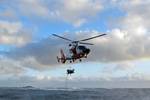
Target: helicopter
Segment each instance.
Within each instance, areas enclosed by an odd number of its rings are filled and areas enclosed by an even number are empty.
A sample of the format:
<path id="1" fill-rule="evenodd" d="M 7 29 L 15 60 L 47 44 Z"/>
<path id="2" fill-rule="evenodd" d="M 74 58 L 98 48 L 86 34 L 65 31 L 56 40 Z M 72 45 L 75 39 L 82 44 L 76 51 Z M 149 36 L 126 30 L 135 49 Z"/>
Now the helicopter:
<path id="1" fill-rule="evenodd" d="M 80 63 L 82 60 L 82 58 L 87 58 L 87 57 L 91 50 L 84 45 L 93 45 L 95 44 L 85 42 L 83 41 L 87 41 L 95 38 L 101 37 L 107 34 L 102 34 L 88 38 L 80 40 L 75 41 L 61 36 L 55 34 L 51 34 L 54 36 L 65 40 L 70 42 L 69 47 L 70 57 L 66 57 L 66 56 L 61 48 L 60 52 L 61 56 L 62 57 L 58 57 L 57 55 L 57 61 L 63 63 L 63 64 L 67 62 L 65 61 L 70 61 L 70 63 L 74 62 L 79 59 Z"/>

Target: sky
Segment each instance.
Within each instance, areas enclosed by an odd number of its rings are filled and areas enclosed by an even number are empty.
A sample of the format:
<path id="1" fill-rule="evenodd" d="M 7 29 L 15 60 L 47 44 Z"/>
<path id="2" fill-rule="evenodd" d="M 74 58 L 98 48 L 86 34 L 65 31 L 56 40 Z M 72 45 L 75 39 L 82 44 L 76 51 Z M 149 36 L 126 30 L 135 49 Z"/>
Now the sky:
<path id="1" fill-rule="evenodd" d="M 141 87 L 149 88 L 150 78 L 149 79 L 150 63 L 150 25 L 150 20 L 149 22 L 150 14 L 147 12 L 150 12 L 150 0 L 141 0 L 12 0 L 14 1 L 6 0 L 0 0 L 0 87 L 24 86 L 31 85 L 37 87 L 63 87 L 66 79 L 66 69 L 71 67 L 75 69 L 75 74 L 69 77 L 70 87 L 103 87 L 107 88 L 124 87 Z M 60 49 L 64 49 L 66 56 L 68 53 L 68 42 L 52 36 L 52 34 L 56 34 L 75 40 L 82 39 L 98 35 L 103 33 L 107 34 L 106 36 L 87 41 L 96 45 L 87 47 L 92 50 L 87 59 L 83 59 L 83 62 L 76 61 L 73 65 L 68 63 L 64 64 L 57 63 L 56 57 L 59 53 Z"/>

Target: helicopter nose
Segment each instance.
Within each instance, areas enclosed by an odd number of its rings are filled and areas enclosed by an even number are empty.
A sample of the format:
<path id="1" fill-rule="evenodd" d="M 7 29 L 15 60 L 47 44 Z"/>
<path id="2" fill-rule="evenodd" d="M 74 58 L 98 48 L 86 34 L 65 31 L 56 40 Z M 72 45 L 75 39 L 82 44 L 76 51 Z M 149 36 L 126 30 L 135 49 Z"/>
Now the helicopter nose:
<path id="1" fill-rule="evenodd" d="M 86 49 L 86 54 L 89 54 L 90 53 L 90 49 Z"/>

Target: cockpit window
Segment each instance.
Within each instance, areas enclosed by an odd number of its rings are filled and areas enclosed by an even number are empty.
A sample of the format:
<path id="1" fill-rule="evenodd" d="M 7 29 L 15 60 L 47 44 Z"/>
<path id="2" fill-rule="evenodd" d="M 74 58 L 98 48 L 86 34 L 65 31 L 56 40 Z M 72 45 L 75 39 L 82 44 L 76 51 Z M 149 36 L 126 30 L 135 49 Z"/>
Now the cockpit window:
<path id="1" fill-rule="evenodd" d="M 78 48 L 83 50 L 87 48 L 84 46 L 78 46 Z"/>

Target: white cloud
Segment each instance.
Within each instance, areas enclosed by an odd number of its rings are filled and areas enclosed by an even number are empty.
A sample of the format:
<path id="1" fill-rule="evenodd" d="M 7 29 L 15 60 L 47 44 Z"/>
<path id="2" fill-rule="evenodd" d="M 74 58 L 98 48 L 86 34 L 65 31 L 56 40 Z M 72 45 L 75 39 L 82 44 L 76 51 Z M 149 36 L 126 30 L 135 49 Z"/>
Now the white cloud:
<path id="1" fill-rule="evenodd" d="M 29 42 L 30 42 L 32 34 L 28 33 L 26 32 L 28 31 L 24 31 L 26 30 L 22 28 L 24 28 L 20 22 L 14 22 L 4 21 L 0 20 L 0 44 L 5 44 L 16 45 L 18 46 L 23 45 Z"/>
<path id="2" fill-rule="evenodd" d="M 89 55 L 87 59 L 83 60 L 84 61 L 94 61 L 101 62 L 106 63 L 104 62 L 111 63 L 117 63 L 142 59 L 148 58 L 150 55 L 150 51 L 149 53 L 150 48 L 148 44 L 150 43 L 150 38 L 149 40 L 148 34 L 140 34 L 142 35 L 134 34 L 135 35 L 128 33 L 130 32 L 119 30 L 120 29 L 115 29 L 108 33 L 107 34 L 109 35 L 102 37 L 86 42 L 94 43 L 96 45 L 92 46 L 86 46 L 91 49 L 91 53 Z M 25 67 L 36 69 L 45 69 L 53 67 L 54 68 L 58 64 L 56 58 L 56 57 L 59 53 L 59 50 L 62 49 L 68 50 L 67 48 L 68 46 L 64 40 L 58 39 L 52 36 L 51 37 L 51 38 L 41 40 L 41 41 L 35 43 L 31 43 L 27 45 L 20 48 L 17 48 L 7 54 L 7 56 L 13 59 L 19 60 L 23 63 Z M 79 31 L 75 32 L 72 36 L 75 40 L 82 39 L 89 37 L 94 36 L 101 33 L 97 31 L 91 30 L 93 31 L 86 30 L 88 31 Z M 65 37 L 69 37 L 69 34 L 65 34 Z M 66 55 L 68 55 L 68 52 L 65 52 Z"/>
<path id="3" fill-rule="evenodd" d="M 33 21 L 34 20 L 37 18 L 41 20 L 41 19 L 50 20 L 50 21 L 54 20 L 58 20 L 60 21 L 69 23 L 74 25 L 75 26 L 80 26 L 85 23 L 89 21 L 90 19 L 94 19 L 102 9 L 103 7 L 100 1 L 98 0 L 62 0 L 53 0 L 49 1 L 43 0 L 16 0 L 12 2 L 11 2 L 8 0 L 1 4 L 11 11 L 6 10 L 8 11 L 6 12 L 10 12 L 6 14 L 12 15 L 12 11 L 16 12 L 18 16 L 19 15 L 28 16 L 29 19 L 30 17 Z M 8 6 L 9 3 L 12 6 Z"/>
<path id="4" fill-rule="evenodd" d="M 15 11 L 13 9 L 9 8 L 6 8 L 8 9 L 3 9 L 5 10 L 1 11 L 0 16 L 0 18 L 11 20 L 9 19 L 13 19 L 13 20 L 17 19 L 17 18 L 16 14 L 17 15 Z"/>
<path id="5" fill-rule="evenodd" d="M 87 59 L 87 61 L 107 62 L 108 63 L 112 62 L 118 63 L 116 70 L 126 70 L 131 67 L 131 69 L 135 66 L 128 62 L 135 60 L 141 59 L 150 58 L 150 36 L 149 38 L 150 20 L 149 22 L 150 14 L 147 12 L 150 12 L 149 2 L 140 0 L 128 0 L 119 4 L 122 6 L 118 6 L 118 3 L 116 3 L 118 7 L 126 12 L 126 15 L 119 20 L 112 24 L 117 24 L 120 28 L 113 29 L 109 32 L 107 32 L 107 36 L 90 41 L 96 45 L 90 47 L 91 49 L 91 53 Z M 76 26 L 79 26 L 85 23 L 90 19 L 94 17 L 95 18 L 99 12 L 103 9 L 103 5 L 97 0 L 59 0 L 54 1 L 54 0 L 50 1 L 34 0 L 24 0 L 20 1 L 16 0 L 16 2 L 11 2 L 11 8 L 13 4 L 13 8 L 18 10 L 18 14 L 22 14 L 26 16 L 35 18 L 39 17 L 40 18 L 54 20 L 54 19 L 64 21 L 72 24 Z M 63 40 L 53 39 L 44 39 L 36 43 L 31 43 L 23 47 L 17 48 L 13 51 L 11 51 L 6 55 L 15 62 L 13 64 L 9 59 L 7 63 L 4 61 L 0 62 L 1 63 L 12 65 L 17 61 L 23 68 L 26 67 L 39 70 L 43 69 L 46 70 L 47 68 L 56 67 L 55 64 L 57 64 L 56 57 L 59 52 L 59 48 L 64 48 L 68 45 L 64 45 Z M 23 25 L 19 22 L 0 21 L 0 44 L 11 44 L 20 45 L 28 43 L 30 40 L 30 35 L 26 35 L 23 30 Z M 71 36 L 77 39 L 84 38 L 96 35 L 101 33 L 96 30 L 89 30 L 85 31 L 77 31 Z M 145 76 L 139 75 L 131 75 L 130 79 L 143 79 Z M 15 71 L 10 68 L 5 67 L 2 73 L 8 72 L 11 73 Z M 11 12 L 7 11 L 7 13 L 3 15 L 9 16 L 13 15 Z M 42 75 L 37 77 L 37 79 L 46 79 Z M 114 0 L 114 2 L 118 2 L 121 0 Z M 71 34 L 67 34 L 68 37 Z M 20 73 L 20 67 L 18 68 Z M 112 78 L 108 77 L 108 80 Z M 125 79 L 129 79 L 126 76 Z"/>
<path id="6" fill-rule="evenodd" d="M 90 88 L 88 87 L 95 88 L 144 88 L 149 88 L 149 80 L 144 80 L 140 78 L 142 77 L 138 75 L 134 75 L 137 76 L 129 80 L 129 77 L 115 77 L 113 78 L 112 76 L 111 80 L 107 80 L 100 78 L 89 78 L 83 77 L 79 78 L 77 77 L 73 79 L 69 80 L 69 86 L 67 87 L 86 88 Z M 49 79 L 44 76 L 39 76 L 39 78 L 35 77 L 23 76 L 22 76 L 15 78 L 17 77 L 8 78 L 5 80 L 0 79 L 0 86 L 9 86 L 16 87 L 16 83 L 17 83 L 17 87 L 29 86 L 33 86 L 39 88 L 60 88 L 60 87 L 64 88 L 65 86 L 66 79 L 65 77 L 61 77 L 53 78 Z"/>
<path id="7" fill-rule="evenodd" d="M 97 0 L 92 1 L 94 0 L 68 0 L 70 1 L 66 0 L 63 0 L 62 6 L 61 4 L 59 9 L 58 7 L 58 10 L 61 18 L 62 17 L 65 21 L 69 22 L 74 23 L 75 26 L 79 26 L 84 23 L 87 22 L 88 19 L 95 16 L 101 11 L 102 7 L 101 3 Z"/>
<path id="8" fill-rule="evenodd" d="M 45 4 L 44 6 L 44 2 L 41 1 L 43 0 L 25 0 L 19 1 L 21 0 L 16 0 L 17 2 L 18 3 L 19 3 L 17 7 L 15 7 L 20 9 L 18 10 L 22 11 L 20 12 L 26 15 L 30 15 L 30 17 L 33 16 L 38 16 L 43 18 L 47 18 L 49 15 L 49 10 L 46 6 Z"/>
<path id="9" fill-rule="evenodd" d="M 23 67 L 19 61 L 15 61 L 15 60 L 3 57 L 1 57 L 0 60 L 0 75 L 9 76 L 10 75 L 14 75 L 18 76 L 23 75 L 26 71 L 24 67 Z"/>
<path id="10" fill-rule="evenodd" d="M 150 10 L 149 6 L 150 2 L 149 0 L 144 0 L 146 1 L 140 0 L 128 0 L 124 1 L 116 0 L 116 6 L 119 6 L 120 9 L 124 11 L 125 11 L 126 15 L 127 16 L 125 16 L 120 20 L 119 21 L 120 24 L 119 24 L 122 28 L 126 30 L 132 34 L 137 34 L 142 33 L 149 32 L 150 21 L 148 20 L 150 16 L 150 14 L 146 12 L 149 12 Z"/>
<path id="11" fill-rule="evenodd" d="M 132 70 L 136 67 L 135 66 L 133 63 L 129 62 L 119 62 L 121 63 L 117 64 L 115 68 L 113 69 L 117 71 L 118 70 L 123 71 Z"/>
<path id="12" fill-rule="evenodd" d="M 2 30 L 1 31 L 1 32 L 5 32 L 5 34 L 12 34 L 16 33 L 22 28 L 22 24 L 18 22 L 16 22 L 12 23 L 7 21 L 2 21 L 2 19 L 0 22 L 0 26 Z"/>
<path id="13" fill-rule="evenodd" d="M 138 72 L 139 73 L 134 73 L 128 76 L 128 79 L 131 80 L 145 80 L 149 81 L 150 80 L 149 75 L 149 74 Z"/>
<path id="14" fill-rule="evenodd" d="M 126 46 L 127 52 L 131 58 L 131 59 L 144 58 L 150 58 L 149 51 L 150 46 L 148 45 L 150 42 L 149 40 L 150 36 L 150 23 L 149 19 L 150 15 L 148 12 L 150 11 L 150 6 L 149 8 L 150 1 L 148 0 L 143 1 L 141 0 L 129 0 L 125 1 L 121 0 L 115 0 L 116 6 L 120 8 L 119 9 L 123 10 L 126 14 L 120 19 L 119 19 L 117 23 L 113 23 L 114 25 L 119 26 L 121 31 L 125 31 L 126 32 L 126 36 L 127 38 L 123 40 L 126 41 L 126 45 L 124 45 L 124 42 L 122 45 Z M 119 47 L 119 49 L 121 48 L 123 47 Z"/>

